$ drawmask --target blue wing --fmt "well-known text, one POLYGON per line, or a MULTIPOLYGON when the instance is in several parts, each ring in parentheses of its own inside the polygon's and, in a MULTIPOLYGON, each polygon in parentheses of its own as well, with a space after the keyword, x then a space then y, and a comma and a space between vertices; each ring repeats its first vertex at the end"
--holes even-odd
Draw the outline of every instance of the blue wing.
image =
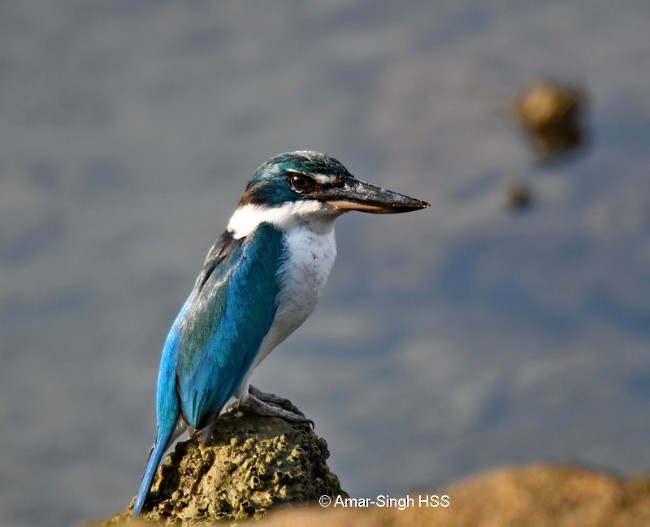
POLYGON ((275 315, 278 290, 277 269, 281 261, 283 248, 281 233, 267 224, 262 224, 250 236, 237 241, 226 231, 210 251, 192 292, 174 321, 163 348, 157 390, 157 433, 131 516, 137 517, 143 508, 157 468, 172 436, 180 414, 192 428, 202 428, 206 417, 214 412, 218 412, 233 394, 250 368, 275 315))
POLYGON ((251 366, 275 315, 278 287, 276 273, 282 254, 282 233, 263 223, 250 236, 237 241, 226 231, 210 251, 192 292, 177 316, 167 336, 160 363, 156 396, 157 425, 156 436, 135 502, 132 516, 137 517, 143 508, 157 468, 173 435, 180 413, 192 428, 203 428, 204 418, 214 412, 218 412, 233 394, 251 366))
POLYGON ((267 224, 263 224, 243 240, 235 240, 227 232, 209 254, 202 272, 188 301, 179 315, 177 357, 166 364, 175 363, 175 376, 165 373, 167 382, 174 378, 181 411, 186 422, 193 428, 202 428, 208 415, 220 410, 237 389, 252 364, 261 344, 271 325, 276 311, 276 300, 279 289, 277 270, 282 258, 282 233, 267 224))

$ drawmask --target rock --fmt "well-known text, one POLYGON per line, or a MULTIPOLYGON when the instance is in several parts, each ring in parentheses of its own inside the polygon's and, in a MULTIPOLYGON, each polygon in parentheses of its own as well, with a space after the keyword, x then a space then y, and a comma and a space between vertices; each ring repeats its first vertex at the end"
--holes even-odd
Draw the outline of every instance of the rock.
POLYGON ((560 527, 565 526, 633 526, 650 525, 650 480, 633 478, 623 480, 595 471, 573 466, 552 466, 534 465, 529 467, 501 469, 472 478, 448 490, 457 513, 456 525, 527 525, 560 527))
MULTIPOLYGON (((325 440, 317 436, 307 424, 294 424, 279 418, 259 416, 247 411, 225 413, 218 419, 207 446, 202 448, 196 439, 180 442, 159 469, 141 516, 142 520, 183 521, 238 520, 260 516, 269 510, 282 505, 315 502, 323 495, 348 495, 341 489, 338 477, 331 473, 326 463, 329 453, 325 440)), ((133 504, 133 500, 126 512, 112 520, 127 518, 133 504)))
POLYGON ((522 182, 518 182, 510 185, 507 189, 505 195, 505 203, 506 207, 513 211, 521 211, 529 208, 532 203, 532 192, 529 186, 522 182))
MULTIPOLYGON (((621 479, 595 471, 573 466, 532 465, 527 467, 503 468, 475 476, 461 482, 433 492, 409 493, 417 504, 420 495, 448 495, 449 507, 408 506, 402 510, 398 508, 342 508, 331 504, 327 507, 312 505, 287 508, 272 512, 260 520, 239 522, 239 525, 254 527, 300 527, 306 525, 317 525, 321 527, 373 527, 379 525, 386 527, 479 527, 506 526, 537 527, 645 527, 650 525, 650 477, 638 477, 621 479)), ((102 525, 121 525, 119 516, 111 522, 102 525)), ((125 522, 130 527, 139 523, 125 522)))
POLYGON ((515 107, 515 113, 524 125, 534 131, 540 131, 564 125, 568 122, 573 122, 578 120, 581 109, 584 103, 584 94, 581 90, 571 86, 566 86, 547 81, 539 82, 527 89, 518 97, 515 107))
MULTIPOLYGON (((623 480, 579 467, 534 465, 527 467, 501 469, 478 476, 429 494, 448 495, 450 506, 445 508, 409 507, 403 510, 395 508, 349 509, 312 506, 298 510, 281 511, 269 515, 255 525, 259 527, 284 527, 306 525, 318 525, 322 527, 341 527, 351 525, 359 527, 381 525, 385 527, 479 527, 498 526, 571 527, 645 527, 650 525, 650 478, 632 478, 623 480)), ((417 499, 418 493, 409 493, 417 499)))
POLYGON ((572 86, 546 81, 540 81, 521 93, 514 105, 514 113, 518 120, 526 131, 532 147, 540 159, 548 160, 556 158, 568 153, 578 151, 586 146, 586 132, 583 125, 586 103, 586 96, 583 90, 572 86))

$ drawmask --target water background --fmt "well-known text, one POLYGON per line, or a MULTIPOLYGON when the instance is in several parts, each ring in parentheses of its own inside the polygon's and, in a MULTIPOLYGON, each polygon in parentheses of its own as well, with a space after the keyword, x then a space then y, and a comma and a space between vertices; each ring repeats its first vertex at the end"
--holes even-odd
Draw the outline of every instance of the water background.
POLYGON ((401 216, 346 215, 337 222, 339 259, 315 315, 257 370, 254 384, 290 398, 311 417, 331 447, 330 465, 354 496, 394 495, 441 485, 502 464, 575 461, 629 475, 650 471, 650 147, 650 5, 645 1, 340 1, 220 2, 13 0, 0 5, 0 525, 59 526, 110 515, 124 508, 137 489, 154 433, 154 393, 160 350, 169 325, 191 287, 210 246, 224 228, 251 173, 268 157, 287 150, 316 149, 335 155, 358 177, 432 202, 429 210, 401 216), (548 76, 582 85, 589 93, 590 148, 563 163, 538 164, 508 110, 519 89, 548 76), (533 208, 515 215, 502 206, 507 187, 523 181, 533 190, 533 208))

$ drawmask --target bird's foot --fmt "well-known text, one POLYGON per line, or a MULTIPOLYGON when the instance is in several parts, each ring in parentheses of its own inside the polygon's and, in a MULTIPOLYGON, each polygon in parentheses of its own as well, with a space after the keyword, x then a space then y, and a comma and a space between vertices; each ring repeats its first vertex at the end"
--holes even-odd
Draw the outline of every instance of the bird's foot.
POLYGON ((198 442, 201 447, 209 446, 210 436, 216 420, 217 416, 213 414, 209 418, 206 425, 201 429, 195 429, 188 426, 189 434, 189 438, 192 439, 196 438, 198 442))
POLYGON ((275 395, 266 393, 250 386, 247 397, 241 402, 239 406, 248 408, 258 415, 266 416, 279 417, 287 421, 297 423, 305 423, 309 424, 311 428, 314 428, 314 422, 310 419, 306 418, 304 414, 288 400, 275 395))
POLYGON ((302 417, 305 417, 304 413, 293 404, 290 400, 271 393, 264 392, 251 385, 249 387, 249 394, 263 402, 286 409, 288 411, 302 417))

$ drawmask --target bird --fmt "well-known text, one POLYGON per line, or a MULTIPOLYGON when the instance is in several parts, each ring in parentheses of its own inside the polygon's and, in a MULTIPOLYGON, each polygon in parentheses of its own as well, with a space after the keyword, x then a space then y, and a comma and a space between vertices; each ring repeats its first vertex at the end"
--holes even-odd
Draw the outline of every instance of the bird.
POLYGON ((325 154, 311 151, 294 151, 272 157, 258 168, 250 180, 226 229, 209 251, 195 285, 174 321, 163 346, 156 393, 156 435, 131 515, 136 518, 142 511, 156 471, 166 450, 186 429, 204 445, 217 416, 226 408, 244 406, 261 415, 276 416, 292 422, 311 422, 298 409, 288 410, 280 406, 281 398, 261 391, 250 384, 251 374, 264 358, 304 322, 314 309, 332 269, 336 255, 334 220, 348 211, 382 214, 401 213, 426 208, 428 203, 356 179, 339 161, 325 154))

